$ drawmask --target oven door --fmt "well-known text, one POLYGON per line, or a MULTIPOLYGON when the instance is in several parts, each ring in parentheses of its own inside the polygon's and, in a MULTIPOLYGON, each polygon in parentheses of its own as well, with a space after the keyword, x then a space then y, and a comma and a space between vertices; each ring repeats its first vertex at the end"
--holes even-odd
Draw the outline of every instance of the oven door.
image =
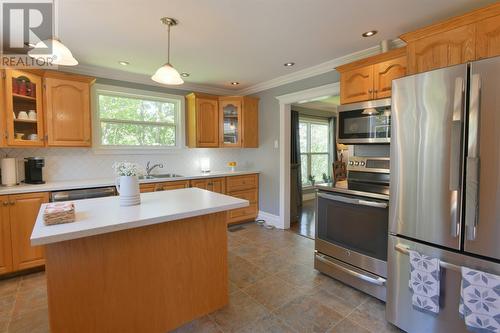
POLYGON ((351 143, 390 143, 391 121, 391 99, 385 99, 379 100, 340 106, 339 108, 337 132, 337 139, 338 143, 350 144, 351 143))
POLYGON ((388 201, 371 199, 332 192, 324 192, 320 191, 317 195, 316 240, 315 244, 317 251, 324 254, 383 277, 387 277, 387 263, 388 219, 388 201))

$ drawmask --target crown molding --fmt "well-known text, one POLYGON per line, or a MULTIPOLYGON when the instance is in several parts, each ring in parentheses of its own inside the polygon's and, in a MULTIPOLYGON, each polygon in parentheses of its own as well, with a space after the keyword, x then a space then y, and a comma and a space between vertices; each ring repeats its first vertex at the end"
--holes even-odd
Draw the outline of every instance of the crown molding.
MULTIPOLYGON (((337 67, 358 60, 381 53, 381 50, 379 45, 363 50, 359 51, 337 58, 328 61, 311 67, 307 68, 263 82, 254 85, 237 91, 237 95, 250 95, 255 93, 273 88, 305 79, 332 71, 337 67)), ((391 48, 398 48, 407 44, 399 39, 391 40, 391 48)))
MULTIPOLYGON (((285 75, 238 90, 233 90, 206 85, 186 82, 179 86, 168 86, 169 89, 201 92, 209 94, 222 95, 248 95, 305 79, 326 73, 335 69, 336 67, 380 53, 380 46, 377 45, 364 50, 359 51, 313 66, 285 75)), ((84 64, 73 67, 65 67, 64 70, 69 72, 101 78, 118 80, 153 86, 166 87, 153 81, 148 75, 84 64)), ((401 39, 396 39, 391 41, 392 48, 397 48, 406 45, 401 39)))
POLYGON ((222 88, 186 82, 184 84, 177 86, 167 86, 157 83, 151 79, 151 77, 147 75, 137 73, 133 73, 120 70, 94 66, 83 64, 73 67, 65 67, 63 71, 79 74, 97 77, 97 78, 110 79, 154 86, 178 90, 192 91, 218 95, 235 95, 236 91, 222 88))

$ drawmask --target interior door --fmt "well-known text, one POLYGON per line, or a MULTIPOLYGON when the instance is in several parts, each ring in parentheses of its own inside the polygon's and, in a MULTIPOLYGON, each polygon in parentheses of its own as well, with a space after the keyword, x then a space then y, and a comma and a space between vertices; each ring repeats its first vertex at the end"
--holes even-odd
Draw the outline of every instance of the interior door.
POLYGON ((468 65, 458 65, 449 68, 436 70, 395 80, 393 84, 391 149, 391 175, 390 188, 391 198, 389 220, 391 233, 405 236, 414 239, 456 249, 460 249, 460 239, 462 159, 461 150, 463 137, 464 88, 468 65))
POLYGON ((469 123, 466 174, 465 222, 466 226, 465 251, 500 260, 500 244, 499 240, 500 230, 500 136, 499 132, 500 124, 500 59, 492 58, 474 62, 471 66, 471 86, 469 112, 469 123))

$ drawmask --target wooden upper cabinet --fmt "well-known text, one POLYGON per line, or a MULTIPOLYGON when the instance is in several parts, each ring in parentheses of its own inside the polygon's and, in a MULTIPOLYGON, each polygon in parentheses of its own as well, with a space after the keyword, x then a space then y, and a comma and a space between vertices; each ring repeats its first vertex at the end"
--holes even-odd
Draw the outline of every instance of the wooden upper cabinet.
POLYGON ((219 97, 219 110, 220 127, 219 131, 220 135, 220 147, 241 147, 242 137, 241 139, 242 113, 242 102, 240 98, 224 97, 219 97))
POLYGON ((392 93, 392 80, 405 76, 407 71, 407 65, 406 56, 402 56, 395 59, 390 60, 375 64, 373 68, 374 90, 375 99, 387 98, 391 97, 392 93))
POLYGON ((90 98, 90 86, 95 79, 83 77, 58 77, 60 76, 52 77, 50 75, 44 78, 45 106, 47 137, 47 146, 56 146, 91 147, 91 121, 90 98))
POLYGON ((242 109, 243 107, 242 118, 242 124, 241 128, 242 132, 242 147, 247 148, 257 148, 259 145, 259 122, 258 111, 259 99, 255 97, 246 96, 242 98, 243 102, 242 109))
POLYGON ((254 148, 258 147, 258 107, 259 99, 254 97, 247 96, 219 97, 220 115, 220 147, 233 147, 254 148))
POLYGON ((219 115, 218 100, 217 96, 194 93, 190 93, 186 98, 186 112, 187 146, 191 148, 200 147, 219 147, 219 115))
POLYGON ((476 25, 476 59, 481 59, 500 55, 500 15, 498 16, 492 17, 479 22, 476 25))
POLYGON ((42 80, 41 71, 40 75, 32 71, 25 71, 6 69, 4 76, 5 115, 3 115, 6 122, 7 145, 11 146, 26 147, 37 147, 44 146, 43 105, 42 80))
POLYGON ((500 55, 500 2, 491 5, 436 23, 399 36, 403 41, 407 42, 408 58, 408 70, 410 74, 418 73, 449 66, 460 64, 479 59, 500 55))
POLYGON ((409 73, 412 74, 464 63, 475 59, 475 25, 468 25, 437 34, 422 38, 408 44, 408 65, 409 73))
POLYGON ((11 233, 9 216, 8 201, 8 196, 6 195, 4 196, 0 196, 0 274, 8 273, 8 272, 12 271, 12 252, 11 233))
POLYGON ((198 93, 192 93, 186 96, 186 132, 187 146, 191 148, 200 147, 212 148, 219 147, 240 147, 251 148, 258 147, 258 98, 247 96, 216 96, 198 93))
POLYGON ((12 247, 13 269, 18 270, 39 266, 44 264, 44 251, 42 246, 31 246, 30 241, 31 234, 41 205, 48 202, 49 197, 48 193, 32 193, 28 194, 9 195, 8 199, 12 241, 12 247))
POLYGON ((391 96, 392 80, 406 75, 406 69, 407 65, 406 58, 406 48, 398 48, 387 52, 344 65, 335 68, 341 73, 340 82, 340 100, 341 104, 346 104, 376 99, 386 98, 391 96))
POLYGON ((341 74, 340 98, 341 104, 346 104, 373 99, 373 66, 368 66, 354 69, 341 74))

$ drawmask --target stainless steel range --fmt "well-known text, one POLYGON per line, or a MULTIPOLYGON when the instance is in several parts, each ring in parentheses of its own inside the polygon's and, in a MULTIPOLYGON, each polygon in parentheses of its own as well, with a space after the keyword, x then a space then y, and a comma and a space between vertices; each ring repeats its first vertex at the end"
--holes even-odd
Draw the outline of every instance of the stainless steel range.
POLYGON ((349 158, 347 181, 339 182, 334 185, 316 185, 317 191, 316 229, 315 248, 315 268, 320 271, 382 300, 386 300, 387 255, 389 183, 390 174, 389 167, 390 159, 386 157, 353 157, 349 158))

